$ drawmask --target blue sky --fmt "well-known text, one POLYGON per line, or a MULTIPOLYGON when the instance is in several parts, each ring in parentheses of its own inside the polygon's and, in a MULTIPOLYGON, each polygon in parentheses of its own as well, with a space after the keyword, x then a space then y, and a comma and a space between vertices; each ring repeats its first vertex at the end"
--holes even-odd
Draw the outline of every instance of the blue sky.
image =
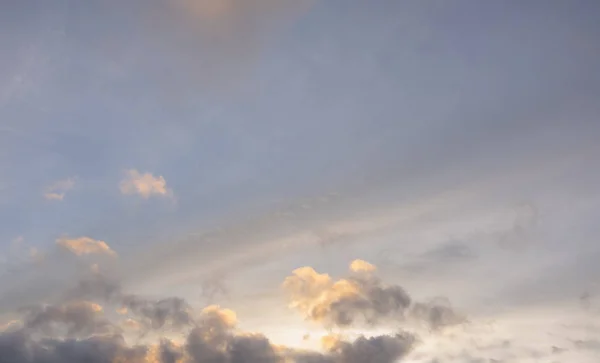
MULTIPOLYGON (((261 331, 277 344, 313 344, 302 340, 302 335, 325 333, 284 307, 280 283, 295 269, 305 265, 338 277, 355 258, 371 262, 386 283, 403 285, 416 300, 443 295, 468 317, 472 324, 453 332, 463 352, 447 345, 448 334, 421 332, 423 343, 401 359, 410 362, 454 362, 480 358, 528 362, 538 358, 591 363, 600 352, 581 324, 587 318, 594 330, 600 329, 595 291, 600 293, 597 244, 600 174, 597 167, 600 105, 600 33, 596 1, 499 1, 185 0, 114 1, 30 0, 0 4, 0 316, 13 321, 19 307, 39 303, 62 303, 63 292, 87 274, 104 273, 135 293, 151 296, 181 296, 198 310, 204 304, 201 289, 209 282, 229 292, 215 297, 217 304, 236 310, 244 329, 261 331), (464 345, 488 318, 500 324, 481 346, 509 339, 512 347, 481 349, 464 345), (543 317, 558 315, 574 331, 548 326, 543 317), (592 302, 588 311, 580 306, 581 295, 592 302), (536 332, 516 334, 521 323, 536 332)), ((356 331, 381 333, 386 326, 356 331)))

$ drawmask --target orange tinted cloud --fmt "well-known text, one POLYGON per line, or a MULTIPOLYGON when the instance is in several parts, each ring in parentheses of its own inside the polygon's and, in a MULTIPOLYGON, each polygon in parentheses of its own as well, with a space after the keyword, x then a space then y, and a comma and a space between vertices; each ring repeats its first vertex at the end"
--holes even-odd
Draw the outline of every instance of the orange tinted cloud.
POLYGON ((116 252, 110 248, 106 242, 100 240, 96 240, 89 237, 80 237, 72 239, 66 238, 61 238, 56 241, 57 245, 79 256, 90 254, 104 254, 112 256, 117 256, 116 252))
POLYGON ((121 192, 126 195, 137 194, 146 200, 152 196, 168 196, 172 194, 171 190, 167 188, 167 183, 163 176, 159 176, 155 177, 152 173, 141 173, 134 169, 126 171, 126 176, 121 182, 119 186, 121 192))

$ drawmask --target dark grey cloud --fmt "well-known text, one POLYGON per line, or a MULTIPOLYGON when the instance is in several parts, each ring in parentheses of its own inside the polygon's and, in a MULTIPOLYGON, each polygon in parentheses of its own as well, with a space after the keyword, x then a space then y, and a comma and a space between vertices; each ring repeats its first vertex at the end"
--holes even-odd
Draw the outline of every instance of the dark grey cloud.
POLYGON ((104 334, 116 331, 116 328, 111 322, 104 317, 102 307, 96 304, 85 301, 76 301, 58 305, 50 305, 32 308, 28 309, 23 319, 24 329, 43 332, 46 336, 57 336, 63 333, 67 336, 72 337, 90 336, 94 334, 104 334))
POLYGON ((452 307, 447 298, 437 298, 426 302, 416 302, 411 308, 410 315, 418 321, 425 323, 427 327, 433 330, 437 330, 441 328, 466 322, 466 318, 462 315, 456 312, 452 307))
POLYGON ((391 363, 406 355, 412 349, 415 339, 412 335, 403 333, 392 336, 380 336, 368 338, 362 336, 352 343, 344 342, 340 342, 333 350, 336 357, 335 361, 342 363, 360 363, 364 362, 381 363, 391 363))
POLYGON ((119 283, 101 275, 96 275, 90 278, 80 281, 77 286, 67 292, 66 297, 74 298, 99 299, 119 308, 124 308, 132 314, 142 319, 142 323, 147 323, 147 328, 152 329, 158 329, 162 328, 166 325, 176 328, 180 328, 193 325, 194 321, 192 314, 192 310, 188 303, 183 299, 175 297, 160 299, 150 299, 132 294, 124 293, 119 283))
POLYGON ((282 361, 283 357, 277 353, 268 339, 262 335, 258 334, 238 336, 229 333, 215 337, 206 331, 206 327, 201 327, 193 330, 189 335, 184 349, 189 357, 189 363, 209 363, 213 362, 232 363, 274 363, 282 361))
MULTIPOLYGON (((347 326, 351 325, 362 317, 369 324, 375 325, 386 317, 401 316, 405 309, 409 307, 411 303, 411 299, 407 292, 400 286, 383 286, 377 280, 371 279, 351 279, 359 288, 362 294, 357 295, 341 296, 337 300, 333 301, 329 307, 330 320, 338 326, 347 326)), ((318 314, 318 310, 313 313, 318 314)))
POLYGON ((177 346, 174 345, 170 340, 166 339, 162 339, 160 343, 159 349, 160 355, 160 359, 162 363, 174 363, 178 362, 178 360, 182 359, 184 355, 182 350, 177 346))
POLYGON ((22 331, 0 334, 0 363, 62 363, 66 362, 79 363, 102 363, 117 362, 140 363, 145 362, 147 348, 142 346, 128 347, 125 342, 121 335, 106 336, 96 336, 82 340, 68 339, 70 340, 49 339, 35 340, 29 335, 22 331))
POLYGON ((174 297, 157 300, 150 300, 134 295, 123 295, 120 301, 122 305, 134 314, 145 319, 149 322, 152 329, 159 329, 170 323, 173 327, 178 328, 191 325, 194 321, 191 312, 191 308, 184 299, 174 297))
POLYGON ((416 338, 414 335, 404 332, 391 335, 386 335, 371 337, 360 336, 354 342, 335 341, 327 347, 327 352, 322 354, 310 352, 291 352, 290 356, 298 363, 361 363, 365 362, 380 363, 388 363, 397 362, 411 352, 416 342, 416 338))

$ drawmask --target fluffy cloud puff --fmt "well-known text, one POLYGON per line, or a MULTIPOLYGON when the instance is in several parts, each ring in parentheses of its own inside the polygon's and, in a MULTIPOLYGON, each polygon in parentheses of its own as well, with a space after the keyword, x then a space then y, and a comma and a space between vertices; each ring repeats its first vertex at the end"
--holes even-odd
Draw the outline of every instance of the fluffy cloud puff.
POLYGON ((290 306, 305 315, 307 319, 322 323, 329 327, 333 326, 346 327, 358 322, 363 322, 369 324, 375 324, 384 319, 390 319, 403 320, 408 317, 424 322, 433 329, 462 322, 462 317, 454 311, 447 301, 438 299, 425 303, 414 303, 409 295, 400 285, 385 285, 373 274, 376 267, 363 260, 355 260, 350 265, 351 276, 335 280, 328 275, 319 273, 310 267, 304 267, 294 270, 291 275, 284 280, 283 287, 289 296, 290 306))
POLYGON ((167 188, 166 180, 161 176, 156 177, 150 173, 141 173, 134 169, 126 171, 126 175, 119 185, 120 191, 124 194, 137 194, 146 200, 152 196, 168 196, 172 194, 171 190, 167 188))

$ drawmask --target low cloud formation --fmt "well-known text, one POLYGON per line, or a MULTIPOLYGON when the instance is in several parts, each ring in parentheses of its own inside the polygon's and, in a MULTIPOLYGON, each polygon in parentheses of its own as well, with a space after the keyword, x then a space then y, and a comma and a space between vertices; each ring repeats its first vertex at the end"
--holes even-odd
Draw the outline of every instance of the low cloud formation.
POLYGON ((150 299, 133 294, 123 292, 121 286, 116 282, 110 280, 101 275, 97 275, 89 279, 80 281, 77 286, 66 294, 65 299, 86 299, 99 300, 116 307, 117 314, 134 316, 145 331, 160 329, 168 325, 173 328, 178 329, 191 326, 195 323, 191 308, 185 300, 176 297, 172 297, 161 299, 150 299))
POLYGON ((26 330, 32 330, 41 332, 48 336, 64 335, 70 337, 90 336, 94 334, 104 334, 109 333, 114 330, 112 325, 103 315, 103 308, 99 305, 95 303, 84 301, 76 301, 56 306, 50 305, 29 309, 23 319, 23 325, 26 330))
POLYGON ((126 175, 119 185, 121 193, 128 195, 137 194, 141 196, 142 198, 147 199, 153 196, 158 196, 167 197, 172 195, 172 191, 167 188, 166 180, 161 176, 156 177, 150 173, 141 173, 134 169, 126 171, 126 175))
MULTIPOLYGON (((360 336, 351 341, 332 336, 324 340, 323 351, 306 351, 273 344, 267 337, 259 333, 240 331, 237 326, 238 320, 234 311, 215 305, 210 305, 199 311, 191 308, 186 300, 176 297, 152 299, 125 292, 119 283, 99 274, 93 274, 59 297, 60 302, 21 309, 17 320, 5 325, 0 333, 0 363, 81 363, 85 362, 140 363, 361 363, 365 362, 386 363, 397 362, 413 350, 417 337, 407 332, 371 337, 360 336), (144 345, 131 345, 126 342, 127 337, 145 337, 144 345), (164 335, 168 330, 173 338, 173 332, 183 333, 182 340, 167 339, 164 335), (151 342, 152 337, 158 341, 151 342), (147 335, 151 331, 155 334, 147 335)), ((310 268, 298 269, 293 276, 304 276, 310 283, 298 282, 314 289, 306 293, 314 297, 325 289, 333 289, 329 297, 341 296, 349 299, 335 302, 348 318, 337 317, 343 324, 362 308, 367 316, 408 307, 407 296, 397 287, 384 287, 372 274, 376 267, 358 259, 352 266, 355 276, 344 282, 333 282, 328 275, 319 274, 310 268), (362 300, 356 298, 356 291, 365 295, 362 300)), ((288 279, 289 284, 296 286, 292 280, 288 279)))
POLYGON ((120 297, 122 306, 127 309, 128 313, 138 316, 141 320, 140 323, 149 328, 154 329, 159 329, 168 324, 175 328, 179 328, 192 325, 194 320, 191 313, 191 309, 183 299, 174 297, 157 300, 151 300, 139 297, 135 295, 123 295, 120 297))
POLYGON ((147 359, 147 348, 142 346, 136 347, 130 347, 126 345, 124 338, 120 335, 96 336, 85 339, 56 339, 52 338, 37 340, 24 331, 0 334, 0 362, 5 363, 94 363, 120 362, 135 363, 152 362, 147 359))
POLYGON ((115 251, 111 249, 107 243, 103 241, 93 239, 89 237, 80 237, 72 239, 66 238, 61 238, 56 241, 57 245, 65 249, 78 256, 86 255, 91 254, 103 254, 115 257, 117 255, 115 251))
POLYGON ((447 298, 435 298, 428 302, 419 302, 415 303, 411 310, 411 317, 419 322, 423 323, 432 330, 437 330, 447 326, 457 325, 466 321, 465 317, 455 311, 452 307, 447 298))
POLYGON ((325 347, 325 352, 310 352, 274 345, 262 334, 239 331, 236 326, 237 318, 233 311, 215 306, 209 306, 202 310, 182 342, 177 342, 162 337, 156 344, 129 346, 121 333, 98 330, 95 323, 101 321, 103 309, 93 303, 82 302, 61 306, 44 308, 26 317, 24 327, 0 333, 0 362, 13 363, 95 363, 117 362, 122 363, 280 363, 361 363, 365 362, 392 363, 405 356, 413 347, 416 338, 408 332, 367 338, 362 336, 352 342, 332 338, 325 347), (72 327, 73 338, 60 335, 60 327, 72 327), (53 323, 53 330, 45 329, 53 323))
POLYGON ((328 350, 333 357, 334 362, 345 363, 361 363, 366 362, 391 363, 396 361, 411 351, 415 342, 415 337, 411 334, 402 332, 394 335, 386 335, 367 338, 368 337, 361 336, 353 342, 348 342, 337 340, 329 343, 328 350))
POLYGON ((73 178, 63 179, 52 184, 46 188, 44 194, 44 198, 48 200, 53 200, 62 201, 64 198, 67 192, 73 188, 75 184, 75 179, 73 178))
POLYGON ((363 260, 355 260, 350 264, 351 276, 334 281, 329 275, 319 273, 310 267, 304 267, 294 270, 291 276, 287 277, 282 286, 287 293, 290 301, 290 306, 305 315, 307 319, 322 323, 326 326, 348 327, 356 323, 376 324, 385 319, 392 319, 398 321, 402 321, 409 317, 415 318, 433 329, 462 322, 464 319, 454 312, 449 303, 440 304, 441 300, 433 300, 428 303, 413 303, 411 298, 401 286, 395 285, 386 286, 373 273, 377 267, 363 260))

